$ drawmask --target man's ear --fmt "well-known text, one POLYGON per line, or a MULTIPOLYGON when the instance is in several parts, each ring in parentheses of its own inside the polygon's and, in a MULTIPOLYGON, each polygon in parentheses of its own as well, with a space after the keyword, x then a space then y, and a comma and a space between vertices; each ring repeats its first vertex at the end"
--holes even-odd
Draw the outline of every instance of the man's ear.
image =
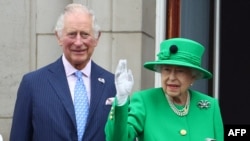
POLYGON ((55 35, 57 39, 58 44, 61 46, 62 44, 61 43, 60 36, 57 31, 55 31, 55 35))
POLYGON ((97 39, 98 41, 101 35, 101 32, 99 30, 97 39))
POLYGON ((99 30, 97 38, 94 39, 94 43, 95 45, 93 46, 97 46, 99 39, 101 35, 101 32, 99 30))

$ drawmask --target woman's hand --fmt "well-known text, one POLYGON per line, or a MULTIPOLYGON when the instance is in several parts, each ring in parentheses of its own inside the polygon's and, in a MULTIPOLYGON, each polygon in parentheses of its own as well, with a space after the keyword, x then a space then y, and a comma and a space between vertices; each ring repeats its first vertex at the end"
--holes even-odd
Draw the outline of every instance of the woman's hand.
POLYGON ((124 104, 126 101, 129 95, 131 95, 132 88, 134 84, 133 76, 131 70, 128 70, 127 67, 127 60, 123 59, 122 59, 120 60, 119 61, 118 66, 117 66, 115 74, 115 84, 117 92, 117 95, 116 93, 118 104, 119 106, 124 104))

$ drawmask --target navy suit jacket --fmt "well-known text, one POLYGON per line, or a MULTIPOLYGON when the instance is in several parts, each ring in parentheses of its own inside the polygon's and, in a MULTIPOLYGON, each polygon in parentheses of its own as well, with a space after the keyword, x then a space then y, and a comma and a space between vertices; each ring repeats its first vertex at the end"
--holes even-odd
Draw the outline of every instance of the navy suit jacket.
MULTIPOLYGON (((64 68, 61 56, 56 62, 37 70, 24 75, 21 82, 18 90, 10 136, 10 141, 77 141, 77 132, 74 108, 64 68)), ((83 137, 83 141, 105 141, 104 127, 107 120, 111 106, 104 103, 109 98, 115 96, 116 92, 114 81, 114 75, 96 64, 92 60, 91 75, 91 96, 90 109, 85 133, 83 137), (101 82, 100 78, 105 80, 105 82, 101 82)))

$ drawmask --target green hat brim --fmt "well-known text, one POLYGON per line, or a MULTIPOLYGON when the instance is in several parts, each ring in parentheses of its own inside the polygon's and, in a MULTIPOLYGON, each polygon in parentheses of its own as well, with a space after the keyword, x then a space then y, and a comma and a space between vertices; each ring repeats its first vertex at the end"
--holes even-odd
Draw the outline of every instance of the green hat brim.
POLYGON ((203 79, 208 79, 212 78, 212 74, 208 71, 198 66, 194 65, 193 65, 189 63, 173 60, 158 60, 160 61, 146 62, 144 65, 145 68, 150 70, 153 71, 157 72, 156 67, 158 65, 173 65, 186 67, 191 68, 197 70, 203 74, 202 80, 203 79))

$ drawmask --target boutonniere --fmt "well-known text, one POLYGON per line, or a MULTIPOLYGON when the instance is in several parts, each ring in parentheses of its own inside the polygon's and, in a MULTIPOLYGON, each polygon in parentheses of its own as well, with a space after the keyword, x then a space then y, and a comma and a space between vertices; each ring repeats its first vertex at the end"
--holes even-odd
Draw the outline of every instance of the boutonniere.
POLYGON ((208 109, 210 106, 210 102, 206 100, 201 100, 199 101, 197 106, 201 109, 208 109))

